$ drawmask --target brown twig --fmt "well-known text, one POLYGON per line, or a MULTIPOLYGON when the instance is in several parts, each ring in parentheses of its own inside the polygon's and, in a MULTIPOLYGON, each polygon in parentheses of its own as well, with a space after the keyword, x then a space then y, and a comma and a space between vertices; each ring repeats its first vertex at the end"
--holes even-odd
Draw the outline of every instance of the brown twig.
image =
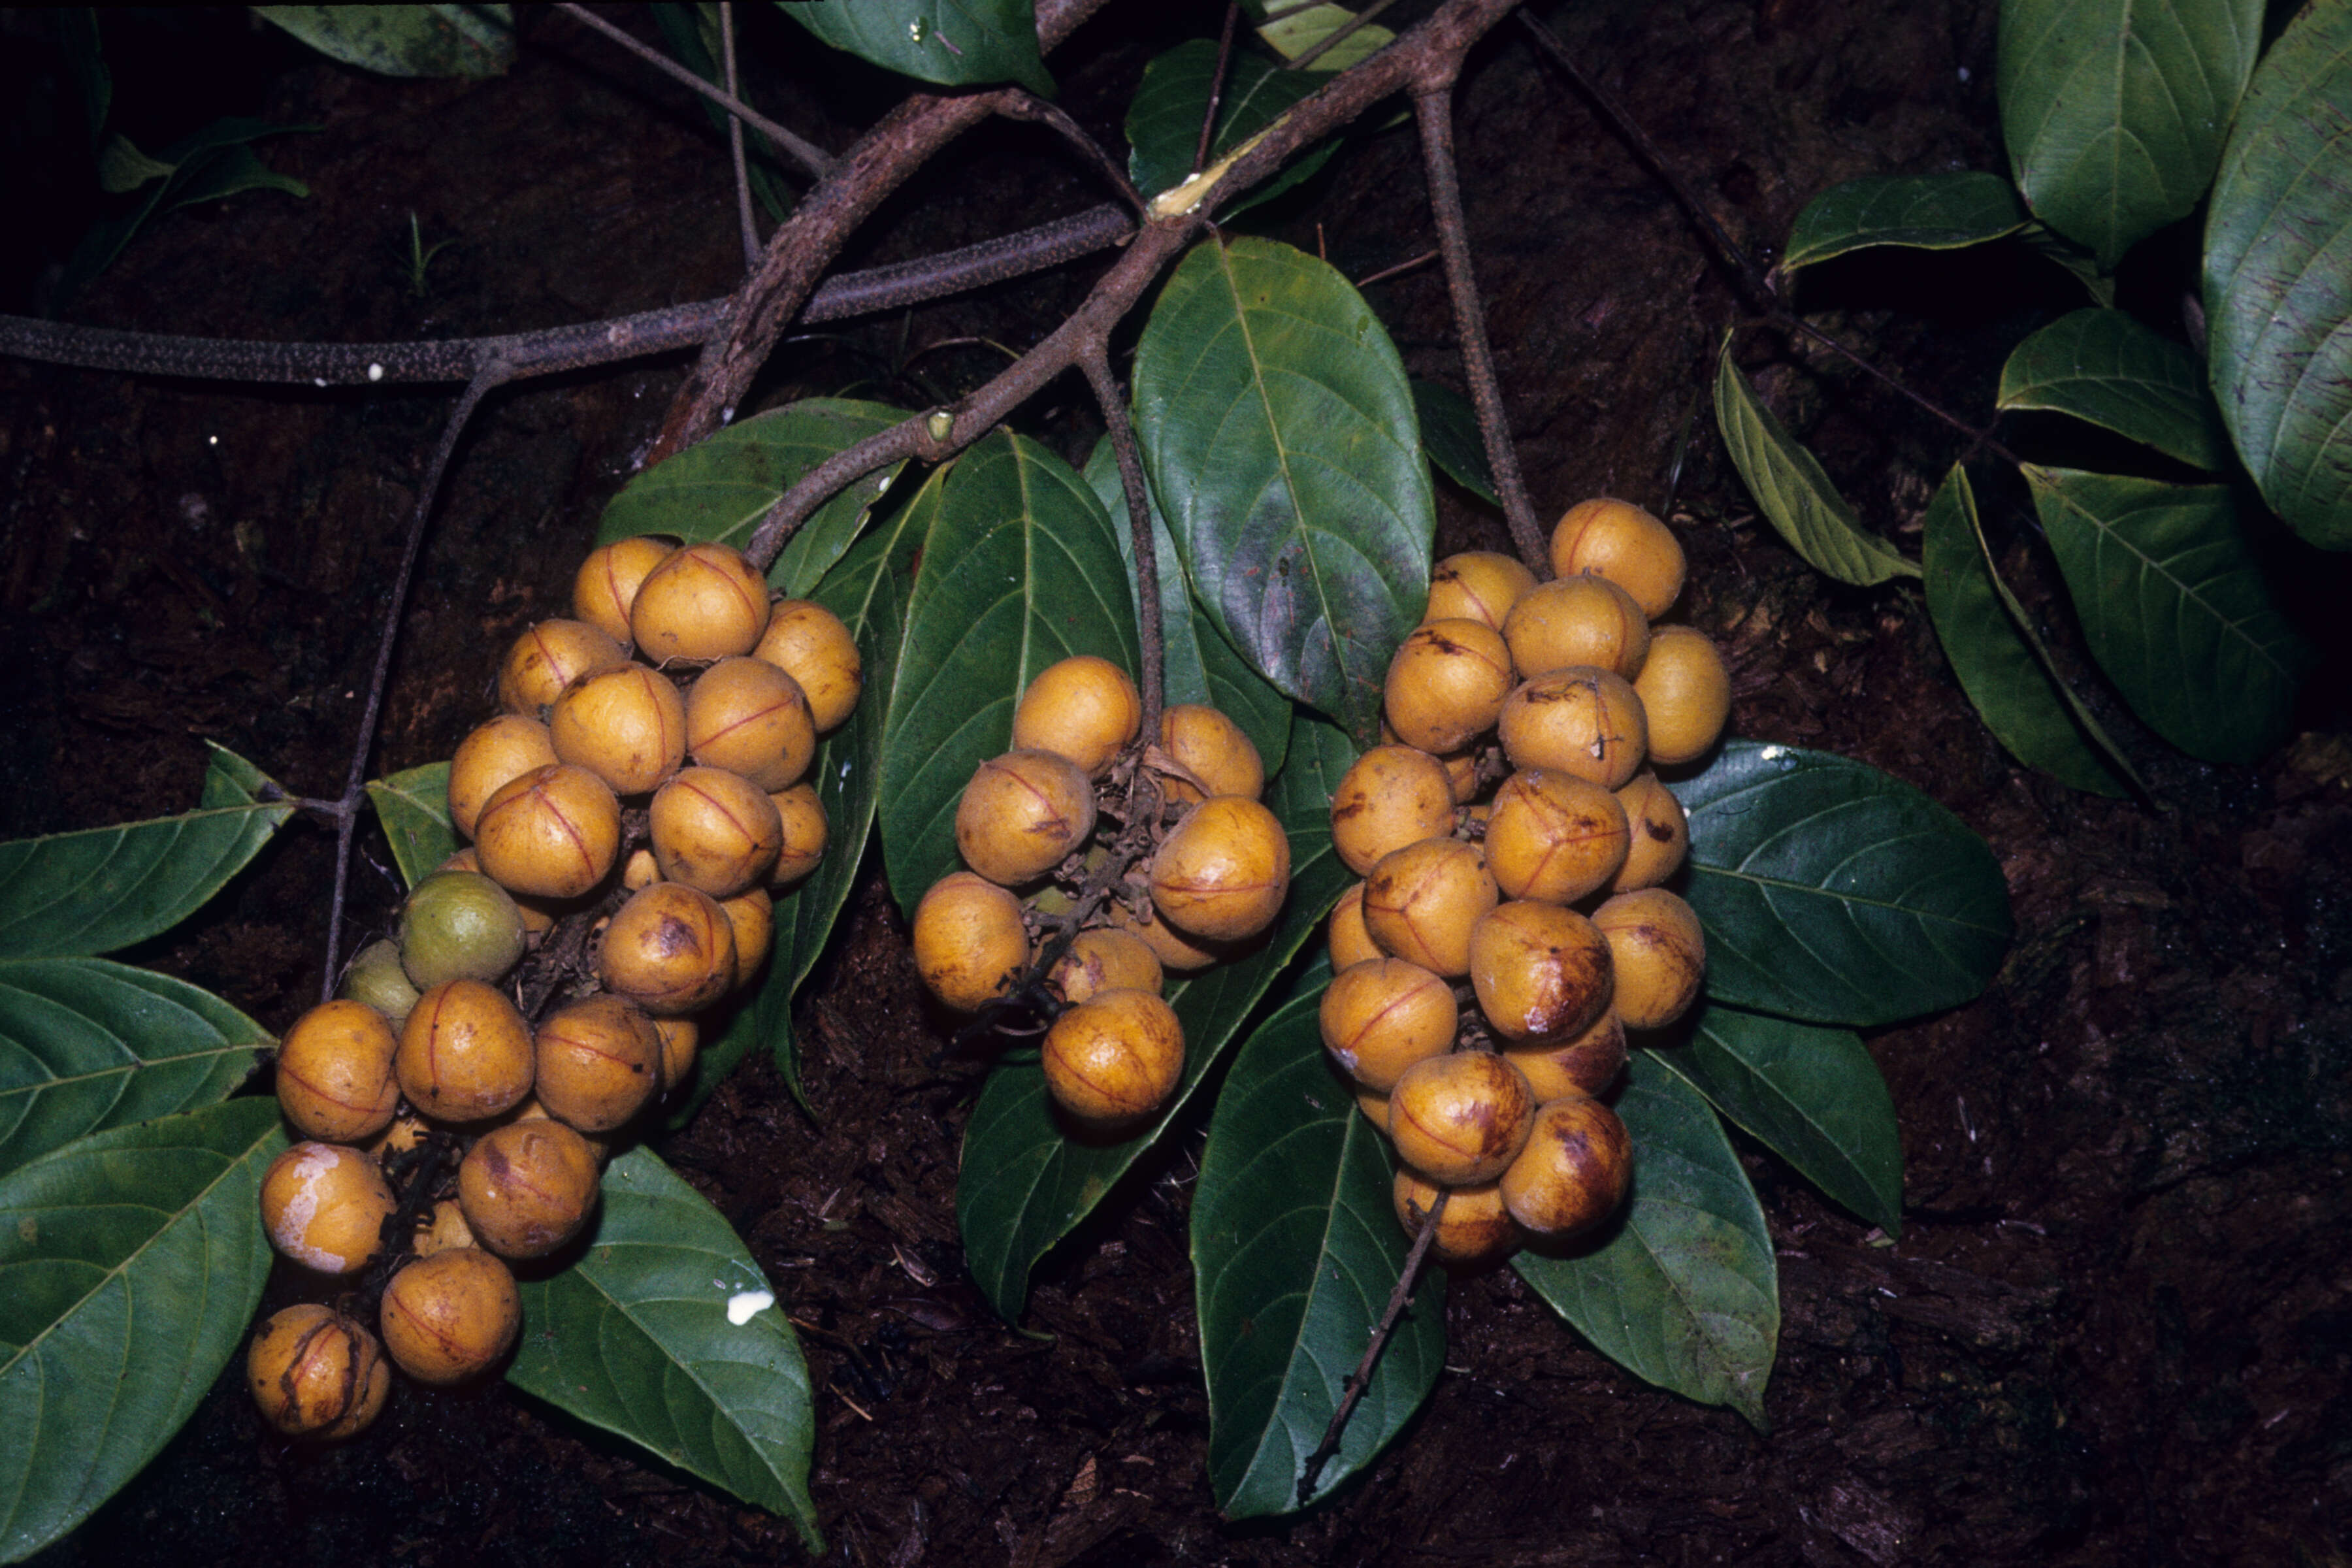
POLYGON ((1412 258, 1355 280, 1353 286, 1360 291, 1374 284, 1387 280, 1440 258, 1442 252, 1437 249, 1431 249, 1412 258))
POLYGON ((1217 54, 1194 155, 1188 173, 1196 174, 1206 165, 1229 68, 1240 5, 1238 0, 1229 0, 1223 23, 1217 54))
POLYGON ((1141 214, 1147 202, 1134 186, 1124 166, 1063 110, 1026 90, 1012 89, 1002 96, 997 111, 1005 118, 1047 126, 1066 140, 1133 209, 1141 214))
POLYGON ((764 570, 803 521, 827 499, 867 473, 901 459, 940 463, 976 441, 1055 377, 1077 365, 1085 344, 1105 339, 1171 260, 1209 226, 1208 207, 1264 182, 1302 149, 1349 123, 1393 91, 1450 83, 1468 48, 1517 5, 1519 0, 1450 0, 1392 46, 1347 71, 1285 113, 1217 171, 1217 177, 1180 186, 1190 205, 1178 211, 1160 211, 1174 193, 1155 199, 1154 215, 1076 312, 1013 365, 954 405, 928 411, 866 439, 817 465, 780 496, 745 545, 747 557, 764 570))
POLYGON ((1460 195, 1450 110, 1452 78, 1415 90, 1412 102, 1420 131, 1433 216, 1436 224, 1465 368, 1489 464, 1515 544, 1526 563, 1539 576, 1549 575, 1549 552, 1521 476, 1487 338, 1481 299, 1476 285, 1460 195))
POLYGON ((1080 348, 1078 362, 1101 407, 1121 480, 1135 559, 1138 627, 1142 660, 1140 734, 1148 743, 1157 742, 1164 698, 1164 637, 1159 567, 1146 482, 1127 409, 1125 393, 1109 366, 1107 344, 1100 338, 1080 348))
MULTIPOLYGON (((730 115, 728 121, 730 146, 747 273, 757 266, 761 249, 753 215, 742 119, 730 115)), ((718 8, 722 50, 722 65, 725 90, 731 97, 740 94, 732 0, 722 0, 718 8)))
MULTIPOLYGON (((704 344, 702 354, 674 398, 646 459, 652 464, 714 432, 727 421, 772 349, 856 227, 936 153, 1003 107, 1007 93, 983 92, 961 94, 917 93, 890 111, 847 151, 771 235, 760 264, 730 302, 725 327, 704 344)), ((1037 24, 1041 52, 1050 52, 1107 0, 1039 0, 1037 24)))
POLYGON ((1343 1395, 1319 1443, 1304 1463, 1296 1496, 1301 1504, 1308 1500, 1320 1469, 1338 1450, 1349 1418, 1368 1387, 1381 1356, 1415 1289, 1448 1201, 1449 1192, 1442 1186, 1423 1220, 1383 1313, 1357 1367, 1345 1383, 1343 1395))
POLYGON ((361 804, 365 800, 365 772, 373 750, 407 595, 439 486, 458 438, 484 395, 514 376, 511 367, 497 361, 478 372, 457 401, 429 462, 389 597, 367 696, 336 816, 337 829, 333 886, 320 996, 322 1002, 331 999, 339 976, 340 952, 352 853, 361 804))
POLYGON ((768 136, 814 177, 823 178, 835 168, 835 159, 814 144, 741 102, 731 90, 721 89, 580 5, 560 0, 556 9, 574 17, 687 87, 716 103, 739 122, 751 125, 768 136))

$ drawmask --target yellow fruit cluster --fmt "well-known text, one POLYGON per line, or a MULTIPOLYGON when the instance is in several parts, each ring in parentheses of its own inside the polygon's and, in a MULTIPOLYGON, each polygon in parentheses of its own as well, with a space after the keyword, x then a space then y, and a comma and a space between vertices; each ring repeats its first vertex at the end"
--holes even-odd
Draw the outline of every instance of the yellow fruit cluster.
POLYGON ((1161 995, 1165 972, 1194 973, 1237 952, 1271 925, 1289 891, 1290 846, 1277 818, 1258 800, 1265 779, 1261 757, 1237 725, 1213 707, 1181 703, 1162 711, 1156 743, 1135 755, 1143 707, 1132 680, 1108 659, 1078 655, 1040 671, 1015 705, 1011 752, 981 763, 960 798, 954 833, 966 869, 941 879, 918 905, 912 936, 918 971, 930 994, 951 1009, 969 1015, 1013 992, 1041 956, 1040 933, 1073 908, 1071 891, 1111 853, 1097 838, 1098 794, 1119 798, 1124 759, 1152 769, 1161 809, 1151 824, 1154 844, 1129 896, 1103 902, 1042 980, 1057 1011, 1041 1054, 1048 1092, 1076 1132, 1116 1138, 1150 1119, 1181 1079, 1185 1046, 1180 1021, 1161 995))
POLYGON ((282 1114, 300 1140, 268 1169, 261 1188, 262 1218, 276 1250, 317 1275, 350 1280, 379 1258, 391 1267, 374 1331, 345 1312, 308 1305, 286 1309, 260 1328, 248 1356, 249 1383, 266 1418, 288 1435, 343 1438, 373 1421, 390 1385, 384 1357, 424 1383, 460 1383, 498 1363, 520 1331, 520 1300, 509 1262, 550 1257, 575 1239, 592 1215, 610 1142, 691 1073, 699 1038, 692 1014, 757 975, 772 945, 772 896, 814 870, 827 826, 807 773, 818 737, 850 716, 863 679, 855 641, 838 618, 809 601, 772 604, 764 579, 731 547, 635 538, 595 550, 576 574, 572 617, 538 622, 513 643, 498 675, 502 711, 466 737, 449 768, 449 816, 471 843, 411 890, 395 939, 365 947, 343 976, 339 997, 302 1016, 281 1041, 275 1076, 282 1114), (534 1027, 503 983, 566 914, 584 924, 608 910, 534 1027), (386 1165, 435 1136, 464 1151, 447 1191, 426 1194, 415 1235, 387 1236, 398 1205, 386 1165))
POLYGON ((1344 775, 1331 800, 1335 848, 1363 879, 1343 896, 1328 927, 1334 978, 1321 1003, 1321 1034, 1333 1060, 1354 1083, 1362 1112, 1392 1138, 1402 1163, 1392 1195, 1401 1223, 1416 1234, 1441 1191, 1448 1195, 1432 1248, 1457 1265, 1492 1259, 1533 1237, 1558 1240, 1600 1223, 1622 1201, 1632 1169, 1624 1127, 1600 1099, 1625 1063, 1628 1030, 1662 1028, 1688 1010, 1704 982, 1704 938, 1690 907, 1662 886, 1684 863, 1688 828, 1677 801, 1645 764, 1691 763, 1713 748, 1728 716, 1728 670, 1709 639, 1686 626, 1654 624, 1681 593, 1685 560, 1670 529, 1639 507, 1604 498, 1573 507, 1554 530, 1549 583, 1509 556, 1471 552, 1437 564, 1423 620, 1402 645, 1385 677, 1385 738, 1344 775), (1464 1003, 1474 1001, 1494 1050, 1456 1050, 1464 1003))

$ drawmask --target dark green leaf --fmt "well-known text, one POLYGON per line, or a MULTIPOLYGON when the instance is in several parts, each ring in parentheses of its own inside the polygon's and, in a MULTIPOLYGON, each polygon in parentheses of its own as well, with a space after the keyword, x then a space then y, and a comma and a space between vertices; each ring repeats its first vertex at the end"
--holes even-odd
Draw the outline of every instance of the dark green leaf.
POLYGON ((100 188, 110 195, 121 195, 133 191, 153 180, 168 178, 174 171, 174 165, 149 157, 126 137, 118 134, 109 140, 98 160, 100 188))
POLYGON ((1032 0, 782 0, 780 10, 824 42, 884 68, 947 87, 1015 81, 1048 97, 1055 90, 1039 53, 1032 0))
POLYGON ((152 1458, 188 1418, 241 1342, 271 1265, 259 1215, 259 1177, 286 1143, 275 1100, 249 1098, 93 1134, 0 1177, 0 1562, 20 1562, 76 1526, 152 1458))
POLYGON ((1492 478, 1475 407, 1467 398, 1438 384, 1416 379, 1412 384, 1424 451, 1430 463, 1458 484, 1490 505, 1502 505, 1492 478))
POLYGON ((1817 570, 1842 582, 1866 586, 1901 576, 1917 576, 1920 570, 1879 536, 1865 531, 1811 452, 1792 437, 1761 400, 1729 355, 1727 337, 1713 388, 1717 426, 1734 463, 1761 510, 1793 550, 1817 570))
POLYGON ((1857 1035, 1740 1011, 1709 1001, 1688 1044, 1652 1052, 1656 1061, 1699 1089, 1722 1113, 1785 1160, 1832 1200, 1892 1236, 1899 1234, 1903 1190, 1903 1151, 1894 1102, 1882 1074, 1857 1035))
POLYGON ((1525 1249, 1513 1259, 1517 1272, 1597 1349, 1647 1381, 1702 1403, 1730 1405, 1760 1429, 1766 1426, 1762 1402, 1775 1356, 1780 1321, 1775 1255, 1763 1215, 1746 1173, 1705 1098, 1650 1052, 1641 1051, 1629 1063, 1627 1085, 1615 1106, 1633 1139, 1635 1162, 1632 1193, 1622 1215, 1595 1241, 1556 1256, 1525 1249))
POLYGON ((231 196, 250 190, 273 190, 304 199, 311 193, 305 183, 269 170, 249 146, 235 145, 198 157, 181 166, 165 191, 165 209, 173 210, 231 196))
MULTIPOLYGON (((56 300, 66 300, 109 266, 152 215, 191 200, 209 199, 202 195, 189 195, 221 174, 213 169, 217 153, 273 135, 316 128, 238 117, 227 117, 210 122, 163 149, 152 161, 174 170, 171 176, 147 189, 144 196, 127 209, 92 225, 68 259, 57 287, 56 300)), ((263 170, 259 184, 286 188, 299 186, 299 182, 283 181, 263 170)), ((260 166, 251 158, 227 165, 227 176, 260 166)), ((219 188, 212 195, 231 194, 219 188)))
POLYGON ((1352 878, 1329 844, 1329 794, 1358 754, 1346 736, 1329 725, 1301 714, 1295 721, 1286 764, 1269 790, 1267 803, 1283 824, 1293 849, 1293 878, 1289 899, 1271 932, 1250 956, 1170 985, 1167 994, 1184 1027, 1188 1058, 1181 1085, 1151 1125, 1128 1141, 1108 1145, 1071 1142, 1052 1113, 1040 1068, 1034 1064, 1002 1064, 991 1073, 967 1127, 958 1191, 959 1221, 967 1260, 983 1294, 1007 1321, 1018 1318, 1034 1263, 1093 1209, 1181 1113, 1195 1089, 1352 878))
POLYGON ((2352 230, 2352 192, 2345 179, 2345 125, 2352 120, 2352 7, 2329 2, 2304 7, 2253 73, 2215 184, 2205 237, 2204 298, 2212 385, 2240 454, 2271 507, 2305 539, 2327 549, 2352 549, 2352 265, 2346 260, 2352 230))
POLYGON ((278 786, 255 765, 216 743, 207 742, 208 756, 206 772, 200 788, 199 807, 205 810, 257 805, 283 797, 278 786))
MULTIPOLYGON (((671 534, 688 542, 714 541, 741 548, 782 494, 822 461, 905 419, 905 412, 884 405, 844 399, 807 399, 740 421, 637 476, 608 503, 596 531, 599 545, 641 534, 671 534)), ((790 597, 804 597, 847 549, 868 515, 905 467, 899 462, 852 484, 818 509, 789 542, 769 572, 769 581, 790 597)))
POLYGON ((770 1050, 795 1096, 801 1095, 797 1045, 791 1027, 791 1000, 817 964, 837 918, 854 888, 878 799, 885 710, 904 637, 907 601, 919 555, 939 508, 943 473, 851 549, 811 596, 843 620, 859 646, 866 691, 848 720, 819 745, 809 775, 828 824, 827 851, 815 871, 775 905, 775 943, 759 991, 716 1038, 706 1041, 690 1089, 668 1110, 666 1125, 681 1128, 723 1078, 755 1047, 770 1050))
POLYGON ((1702 774, 1670 784, 1689 816, 1692 876, 1687 896, 1706 930, 1708 995, 1726 1003, 1822 1024, 1870 1026, 1960 1005, 1974 997, 1998 970, 2012 931, 2007 890, 1999 865, 1983 841, 1948 811, 1913 787, 1849 758, 1782 745, 1730 740, 1702 774))
POLYGON ((793 1522, 813 1554, 824 1547, 806 1485, 814 1434, 812 1384, 784 1307, 748 1250, 716 1208, 641 1145, 615 1158, 604 1173, 593 1233, 575 1266, 521 1283, 525 1329, 508 1381, 586 1423, 633 1441, 663 1460, 793 1522), (745 1321, 731 1321, 730 1301, 745 1321))
MULTIPOLYGON (((1272 7, 1273 18, 1256 29, 1261 39, 1287 59, 1294 59, 1355 20, 1360 12, 1334 4, 1318 4, 1306 5, 1284 5, 1272 7)), ((1368 22, 1308 62, 1303 70, 1318 73, 1341 71, 1360 62, 1394 40, 1395 35, 1388 29, 1368 22)))
POLYGON ((1985 544, 1973 493, 1963 469, 1957 464, 1939 489, 1926 516, 1923 552, 1926 598, 1932 622, 1962 687, 1992 733, 2019 760, 2076 789, 2121 797, 2137 776, 2070 688, 2058 678, 2025 612, 1998 576, 1985 544))
MULTIPOLYGON (((1219 52, 1214 41, 1194 38, 1150 60, 1127 114, 1130 178, 1147 198, 1181 185, 1191 174, 1219 52)), ((1290 71, 1250 50, 1237 50, 1232 56, 1209 152, 1211 164, 1261 132, 1320 86, 1310 73, 1290 71)), ((1337 150, 1336 139, 1326 139, 1296 158, 1285 171, 1223 212, 1224 218, 1269 199, 1312 175, 1337 150)))
POLYGON ((2139 716, 2172 744, 2210 762, 2251 763, 2284 735, 2309 651, 2275 604, 2239 527, 2233 493, 2223 486, 2186 486, 2027 465, 2025 474, 2095 658, 2139 716))
POLYGON ((511 7, 504 5, 382 5, 320 6, 256 5, 253 10, 304 43, 339 61, 381 74, 400 77, 487 77, 501 74, 512 64, 514 46, 511 7))
POLYGON ((1275 241, 1245 238, 1195 246, 1168 282, 1140 336, 1134 375, 1139 432, 1153 485, 1199 597, 1236 647, 1281 690, 1338 718, 1366 745, 1377 735, 1382 679, 1394 652, 1426 599, 1435 512, 1409 385, 1390 338, 1345 278, 1323 262, 1275 241))
POLYGON ((1999 175, 1979 172, 1956 172, 1927 175, 1871 177, 1844 182, 1822 192, 1808 204, 1793 224, 1781 265, 1791 270, 1864 248, 1885 246, 1940 250, 1969 247, 2015 233, 2031 217, 2014 186, 1999 175))
POLYGON ((2192 210, 2212 177, 2235 107, 2258 49, 2264 0, 2002 0, 1999 27, 1998 89, 2002 127, 2018 186, 2039 218, 2091 248, 2110 271, 2133 243, 2192 210))
POLYGON ((98 958, 0 961, 0 1173, 5 1173, 91 1132, 182 1111, 223 1100, 248 1076, 272 1037, 236 1009, 199 988, 170 977, 98 958))
POLYGON ((425 764, 367 784, 366 787, 405 885, 413 887, 461 848, 461 841, 450 819, 448 805, 448 761, 425 764))
POLYGON ((978 764, 1010 749, 1013 710, 1023 689, 1045 667, 1076 654, 1102 656, 1132 674, 1139 660, 1129 579, 1109 520, 1083 479, 1044 447, 1001 431, 974 445, 946 472, 908 606, 908 631, 890 695, 882 747, 880 826, 893 895, 908 913, 933 882, 959 868, 952 822, 962 792, 978 764))
POLYGON ((167 930, 205 902, 267 843, 294 809, 282 802, 212 808, 119 826, 0 843, 0 958, 82 956, 121 949, 167 930))
MULTIPOLYGON (((1330 970, 1320 955, 1293 984, 1293 997, 1243 1045, 1219 1096, 1194 1191, 1191 1230, 1202 1358, 1210 1404, 1209 1472, 1220 1510, 1228 1520, 1286 1513, 1299 1508, 1298 1482, 1400 1279, 1411 1243, 1396 1221, 1391 1194, 1395 1164, 1383 1138, 1358 1110, 1351 1088, 1332 1070, 1321 1041, 1317 1012, 1330 970)), ((1444 1358, 1444 1271, 1426 1269, 1332 1456, 1318 1473, 1312 1496, 1322 1497, 1372 1460, 1426 1398, 1444 1358)))
MULTIPOLYGON (((1257 750, 1268 778, 1281 768, 1291 724, 1290 700, 1266 682, 1227 643, 1189 592, 1180 557, 1163 515, 1150 497, 1148 475, 1146 487, 1160 578, 1162 622, 1164 696, 1167 703, 1200 703, 1218 708, 1238 725, 1257 750)), ((1133 534, 1127 519, 1125 496, 1113 453, 1107 439, 1098 443, 1083 473, 1110 518, 1132 583, 1134 576, 1133 534)))
POLYGON ((2002 410, 2032 409, 2067 414, 2150 447, 2193 467, 2217 472, 2229 465, 2230 445, 2195 353, 2117 310, 2087 309, 2071 313, 2032 335, 2015 349, 2002 369, 1997 405, 2002 410))
POLYGON ((2112 275, 2101 268, 2094 253, 2054 231, 2037 220, 2028 224, 2019 233, 2020 243, 2027 249, 2042 257, 2074 277, 2099 309, 2113 309, 2116 302, 2116 285, 2112 275))

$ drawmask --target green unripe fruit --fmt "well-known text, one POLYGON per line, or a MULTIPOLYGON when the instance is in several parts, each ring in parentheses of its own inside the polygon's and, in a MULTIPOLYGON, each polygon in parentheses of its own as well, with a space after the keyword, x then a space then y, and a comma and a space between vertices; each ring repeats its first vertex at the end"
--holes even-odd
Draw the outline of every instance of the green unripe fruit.
POLYGON ((355 957, 338 987, 340 996, 368 1005, 383 1015, 396 1031, 419 997, 419 988, 409 980, 402 963, 399 944, 391 939, 383 939, 364 946, 355 957))
POLYGON ((428 876, 413 889, 402 913, 399 940, 402 968, 420 992, 455 979, 473 979, 495 984, 514 967, 524 952, 525 931, 522 914, 509 893, 491 879, 476 872, 450 871, 428 876))

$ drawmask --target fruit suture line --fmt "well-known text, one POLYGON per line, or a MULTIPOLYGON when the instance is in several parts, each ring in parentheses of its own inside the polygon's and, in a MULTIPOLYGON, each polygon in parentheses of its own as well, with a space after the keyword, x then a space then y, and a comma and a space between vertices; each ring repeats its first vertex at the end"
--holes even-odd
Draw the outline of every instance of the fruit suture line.
POLYGON ((772 945, 772 897, 815 869, 828 833, 808 772, 820 733, 845 721, 860 695, 862 667, 847 627, 813 602, 771 603, 764 579, 731 547, 633 538, 596 550, 575 576, 573 617, 538 622, 514 641, 499 673, 500 712, 470 732, 450 762, 448 815, 469 846, 416 884, 403 908, 397 937, 365 948, 341 979, 341 994, 300 1017, 281 1042, 277 1083, 280 1110, 300 1140, 268 1169, 259 1198, 265 1229, 278 1252, 326 1279, 359 1279, 336 1307, 291 1307, 262 1327, 248 1353, 249 1384, 266 1418, 289 1436, 341 1439, 366 1427, 383 1405, 391 1364, 426 1384, 468 1382, 501 1363, 520 1333, 521 1302, 509 1263, 547 1258, 572 1243, 594 1211, 602 1163, 648 1108, 688 1081, 699 1040, 693 1015, 758 975, 772 945))

